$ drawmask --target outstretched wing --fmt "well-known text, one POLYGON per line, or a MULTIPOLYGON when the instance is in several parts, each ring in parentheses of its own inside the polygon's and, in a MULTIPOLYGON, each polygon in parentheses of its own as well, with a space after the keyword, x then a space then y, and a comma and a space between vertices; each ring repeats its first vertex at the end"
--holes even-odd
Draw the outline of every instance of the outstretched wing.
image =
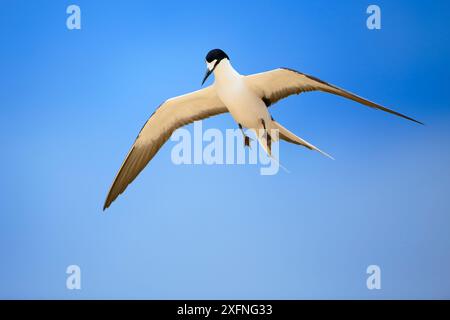
POLYGON ((104 205, 103 211, 118 197, 137 176, 154 156, 175 130, 180 127, 195 121, 223 113, 228 111, 216 94, 214 87, 210 86, 209 87, 187 94, 169 99, 165 102, 153 113, 140 132, 124 161, 110 189, 104 205))
POLYGON ((424 124, 405 115, 372 102, 365 99, 314 77, 291 69, 284 68, 281 68, 270 71, 246 76, 247 83, 259 96, 268 106, 273 104, 280 100, 293 94, 299 94, 303 92, 314 91, 321 91, 341 96, 355 101, 367 106, 387 112, 421 124, 424 124))

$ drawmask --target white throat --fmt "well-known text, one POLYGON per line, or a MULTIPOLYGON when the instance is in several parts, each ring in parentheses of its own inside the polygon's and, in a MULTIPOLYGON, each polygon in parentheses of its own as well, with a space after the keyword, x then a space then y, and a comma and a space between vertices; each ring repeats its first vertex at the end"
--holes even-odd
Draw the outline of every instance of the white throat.
POLYGON ((217 66, 214 70, 214 74, 215 80, 219 84, 228 82, 240 77, 240 75, 232 66, 229 60, 227 59, 223 59, 217 66))

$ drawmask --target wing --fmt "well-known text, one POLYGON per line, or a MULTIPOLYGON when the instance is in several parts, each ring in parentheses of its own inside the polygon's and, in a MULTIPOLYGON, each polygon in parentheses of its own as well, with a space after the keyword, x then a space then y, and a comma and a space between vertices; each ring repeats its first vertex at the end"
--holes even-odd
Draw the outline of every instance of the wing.
POLYGON ((124 161, 110 189, 104 205, 103 211, 119 196, 144 168, 176 129, 189 123, 219 114, 227 112, 226 108, 218 97, 213 86, 209 87, 184 95, 169 99, 165 102, 153 113, 140 132, 124 161))
POLYGON ((281 68, 265 72, 247 76, 246 77, 247 84, 259 95, 268 107, 280 100, 293 94, 299 94, 303 92, 314 91, 321 91, 341 96, 355 101, 367 106, 387 112, 415 122, 421 124, 419 121, 370 101, 337 87, 312 76, 304 74, 294 70, 285 68, 281 68))

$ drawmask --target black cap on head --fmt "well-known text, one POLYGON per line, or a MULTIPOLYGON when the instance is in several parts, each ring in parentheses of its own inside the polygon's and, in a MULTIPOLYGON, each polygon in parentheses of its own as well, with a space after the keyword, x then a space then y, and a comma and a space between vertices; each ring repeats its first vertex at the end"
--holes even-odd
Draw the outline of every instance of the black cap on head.
POLYGON ((208 63, 213 62, 211 61, 217 60, 218 62, 225 58, 229 60, 229 58, 228 56, 223 50, 219 49, 214 49, 210 51, 209 51, 205 58, 208 63))

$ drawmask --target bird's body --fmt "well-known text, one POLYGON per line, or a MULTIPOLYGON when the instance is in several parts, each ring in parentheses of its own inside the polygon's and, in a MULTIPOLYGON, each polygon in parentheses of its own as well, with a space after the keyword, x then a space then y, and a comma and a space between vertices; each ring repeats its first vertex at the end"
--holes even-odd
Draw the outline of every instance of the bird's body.
POLYGON ((257 130, 262 129, 262 119, 265 123, 270 124, 271 118, 267 108, 265 104, 247 84, 245 80, 245 76, 240 75, 232 66, 229 61, 224 61, 218 65, 218 66, 214 72, 215 76, 215 82, 213 86, 216 91, 219 98, 226 107, 236 122, 249 129, 257 130))
MULTIPOLYGON (((104 210, 117 198, 136 177, 153 157, 176 129, 191 122, 224 113, 229 112, 240 127, 244 127, 254 130, 258 141, 270 156, 272 141, 278 137, 285 141, 306 147, 331 157, 318 148, 289 131, 271 117, 268 107, 280 100, 291 95, 311 91, 320 91, 330 93, 353 100, 364 105, 387 112, 418 123, 420 122, 402 114, 365 99, 314 77, 291 69, 281 68, 246 76, 239 74, 233 67, 227 54, 218 48, 209 52, 206 57, 207 71, 203 80, 203 84, 210 74, 214 73, 215 81, 213 85, 200 90, 169 99, 162 104, 152 115, 145 124, 124 161, 110 189, 104 205, 104 210), (273 128, 278 133, 272 136, 273 128)), ((249 146, 249 139, 243 132, 245 145, 249 146)))

